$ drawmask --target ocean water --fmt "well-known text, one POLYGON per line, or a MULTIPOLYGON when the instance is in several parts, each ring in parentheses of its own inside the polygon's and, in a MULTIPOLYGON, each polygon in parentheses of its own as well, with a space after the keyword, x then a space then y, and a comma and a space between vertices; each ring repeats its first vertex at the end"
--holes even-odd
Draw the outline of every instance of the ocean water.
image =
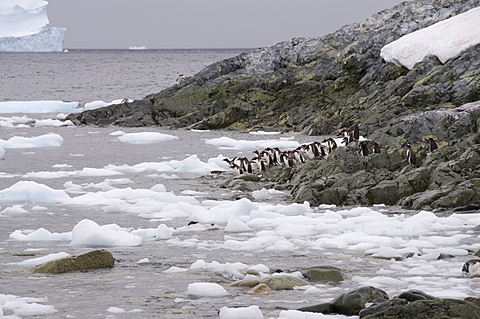
MULTIPOLYGON (((63 144, 58 147, 7 148, 4 160, 0 162, 0 304, 5 314, 22 317, 67 318, 218 318, 221 307, 246 307, 258 305, 266 318, 302 318, 298 313, 290 315, 281 311, 328 301, 345 292, 363 286, 374 286, 385 290, 391 297, 407 289, 418 289, 439 297, 461 298, 480 294, 476 279, 464 277, 461 272, 462 265, 478 247, 480 214, 458 214, 446 213, 437 216, 431 212, 408 211, 392 207, 310 207, 306 204, 291 204, 286 194, 260 200, 242 198, 246 195, 222 185, 235 174, 228 170, 219 175, 192 173, 192 156, 199 159, 193 164, 200 165, 225 157, 252 156, 251 140, 263 145, 273 143, 312 142, 316 137, 293 134, 268 135, 229 131, 164 130, 159 128, 81 127, 37 127, 33 124, 37 119, 56 118, 58 114, 0 114, 0 142, 15 138, 30 138, 54 133, 62 136, 63 144), (44 229, 52 233, 68 234, 84 218, 103 226, 116 224, 127 232, 155 229, 162 223, 174 231, 173 237, 162 240, 145 240, 141 246, 107 247, 117 260, 114 269, 56 275, 31 274, 19 263, 61 252, 74 254, 88 251, 98 247, 71 246, 68 240, 54 240, 45 231, 39 240, 17 240, 11 235, 17 232, 28 234, 44 229), (298 289, 259 295, 249 294, 249 288, 228 287, 232 282, 246 274, 240 263, 252 267, 263 265, 299 277, 305 268, 326 265, 344 270, 345 280, 339 283, 314 283, 298 289), (75 200, 75 204, 28 201, 31 192, 40 190, 40 185, 65 192, 75 200), (121 142, 118 137, 123 134, 149 132, 173 135, 178 139, 154 143, 136 144, 121 142), (216 283, 227 289, 228 295, 215 297, 190 296, 187 292, 191 283, 216 283), (36 186, 19 191, 27 200, 4 200, 18 182, 34 182, 36 186), (250 227, 249 231, 224 231, 233 222, 250 227), (21 304, 22 298, 41 298, 35 305, 30 302, 31 313, 21 304), (4 302, 7 295, 18 296, 17 313, 12 305, 4 302), (152 196, 151 188, 158 189, 161 183, 167 192, 159 197, 152 196), (191 220, 201 221, 204 227, 185 228, 191 220), (39 304, 54 307, 55 311, 42 314, 39 304), (20 119, 25 125, 3 125, 20 119), (401 258, 409 253, 418 255, 411 258, 401 258), (212 221, 218 228, 208 228, 212 221)), ((73 51, 64 53, 0 54, 1 64, 0 101, 41 100, 77 101, 81 104, 98 100, 108 101, 124 97, 138 99, 173 84, 179 73, 191 75, 212 62, 239 54, 243 50, 166 50, 126 51, 73 51)), ((318 318, 343 318, 332 315, 318 318)), ((92 234, 99 243, 101 235, 92 234)), ((49 199, 48 191, 42 197, 49 199)))
POLYGON ((71 50, 67 52, 43 53, 0 53, 0 101, 25 101, 48 100, 77 101, 81 104, 98 100, 109 102, 118 98, 140 99, 176 83, 175 81, 179 74, 191 76, 213 62, 238 55, 249 49, 185 49, 183 50, 71 50))

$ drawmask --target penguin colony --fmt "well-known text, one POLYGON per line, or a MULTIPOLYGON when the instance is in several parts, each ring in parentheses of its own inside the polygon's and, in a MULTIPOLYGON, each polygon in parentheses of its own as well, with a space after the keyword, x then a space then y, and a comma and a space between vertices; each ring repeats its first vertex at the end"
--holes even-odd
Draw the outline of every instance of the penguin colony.
MULTIPOLYGON (((286 167, 296 167, 313 159, 320 159, 324 158, 334 151, 338 146, 336 141, 332 138, 327 138, 320 142, 316 141, 308 144, 301 145, 294 150, 282 151, 277 147, 271 148, 269 147, 261 151, 256 150, 252 153, 256 155, 250 159, 243 157, 230 159, 225 157, 223 161, 227 162, 230 168, 234 170, 237 174, 252 173, 255 171, 265 171, 267 167, 273 166, 286 167)), ((380 147, 376 142, 368 141, 359 142, 360 132, 357 125, 352 131, 346 130, 342 130, 340 136, 343 136, 341 143, 346 146, 351 143, 358 143, 359 147, 359 154, 366 156, 372 153, 380 153, 380 147)))
MULTIPOLYGON (((255 157, 249 159, 245 157, 234 157, 233 159, 225 158, 222 160, 228 163, 230 168, 238 174, 252 173, 256 171, 264 171, 269 167, 273 166, 286 167, 296 167, 303 164, 312 159, 320 159, 324 158, 334 151, 338 146, 333 138, 328 138, 320 142, 316 141, 308 144, 301 145, 294 150, 282 151, 278 147, 272 148, 269 147, 261 151, 254 150, 255 157)), ((360 137, 360 131, 357 125, 351 130, 344 129, 339 133, 342 138, 341 143, 345 146, 355 142, 359 149, 358 153, 363 156, 381 153, 381 149, 378 143, 374 141, 368 140, 359 141, 360 137)), ((409 143, 402 145, 407 149, 406 154, 406 159, 409 165, 417 165, 416 154, 409 143)), ((429 151, 433 153, 438 147, 437 143, 431 136, 427 141, 429 151)))

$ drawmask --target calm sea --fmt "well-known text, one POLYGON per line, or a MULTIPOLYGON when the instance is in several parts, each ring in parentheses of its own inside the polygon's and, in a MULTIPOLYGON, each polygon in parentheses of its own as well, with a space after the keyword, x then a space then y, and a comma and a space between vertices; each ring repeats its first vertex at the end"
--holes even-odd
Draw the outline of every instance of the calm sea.
POLYGON ((118 98, 141 99, 150 93, 155 93, 173 84, 180 73, 190 77, 213 62, 238 55, 248 49, 175 49, 171 50, 71 50, 67 52, 55 53, 0 53, 0 101, 24 101, 47 100, 77 101, 82 105, 87 102, 102 100, 108 102, 118 98))

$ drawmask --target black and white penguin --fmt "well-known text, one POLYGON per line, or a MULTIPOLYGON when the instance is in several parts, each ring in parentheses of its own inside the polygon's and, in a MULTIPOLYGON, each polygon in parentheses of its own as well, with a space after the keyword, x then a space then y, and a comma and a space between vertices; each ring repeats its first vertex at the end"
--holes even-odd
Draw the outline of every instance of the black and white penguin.
POLYGON ((436 141, 431 137, 430 137, 427 142, 428 144, 428 148, 430 152, 432 152, 436 150, 437 148, 438 150, 438 145, 436 141))
POLYGON ((239 159, 240 163, 239 167, 240 166, 244 172, 248 173, 252 173, 253 171, 252 166, 250 160, 249 161, 246 157, 242 157, 240 158, 239 159))
POLYGON ((180 74, 176 80, 177 81, 179 85, 183 85, 185 83, 186 79, 186 77, 182 74, 180 74))
POLYGON ((354 136, 352 136, 354 141, 359 141, 360 135, 360 131, 358 125, 355 125, 354 130, 353 128, 352 135, 354 136))
POLYGON ((413 150, 410 144, 404 144, 403 146, 407 148, 407 161, 409 164, 416 165, 417 163, 416 158, 416 154, 413 150))
POLYGON ((478 275, 479 274, 474 274, 476 270, 480 267, 480 259, 473 259, 468 261, 463 265, 462 270, 463 273, 468 276, 478 275))
POLYGON ((359 143, 360 151, 359 151, 362 156, 368 156, 369 153, 370 155, 370 150, 368 148, 368 142, 364 141, 363 141, 359 143))
POLYGON ((376 154, 380 154, 381 152, 380 146, 379 146, 377 142, 372 142, 373 146, 373 153, 376 154))

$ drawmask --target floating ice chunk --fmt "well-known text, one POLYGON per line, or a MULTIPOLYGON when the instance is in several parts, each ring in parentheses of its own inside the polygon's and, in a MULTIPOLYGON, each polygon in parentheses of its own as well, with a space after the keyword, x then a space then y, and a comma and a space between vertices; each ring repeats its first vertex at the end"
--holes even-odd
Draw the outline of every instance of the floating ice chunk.
POLYGON ((21 149, 25 148, 48 147, 60 147, 63 143, 63 138, 59 134, 52 133, 30 138, 15 136, 6 141, 0 139, 0 146, 6 149, 13 148, 17 148, 21 149))
POLYGON ((0 212, 0 215, 13 214, 19 214, 28 213, 28 211, 21 207, 23 206, 19 205, 13 205, 12 207, 8 207, 4 209, 4 210, 0 212))
POLYGON ((8 101, 6 102, 0 102, 0 113, 47 113, 64 112, 69 113, 77 111, 78 102, 49 101, 8 101))
MULTIPOLYGON (((13 312, 15 316, 6 316, 6 318, 19 318, 27 316, 38 316, 51 314, 59 311, 55 309, 54 306, 48 305, 43 305, 32 301, 32 299, 35 300, 35 298, 18 298, 20 299, 9 300, 5 301, 0 309, 13 312)), ((43 302, 43 299, 38 301, 43 302)), ((0 302, 1 305, 1 299, 0 302)))
POLYGON ((166 273, 177 273, 186 272, 190 269, 186 268, 182 268, 174 266, 173 266, 163 272, 166 273))
POLYGON ((118 307, 110 307, 106 309, 107 312, 114 313, 125 313, 126 311, 125 309, 118 307))
POLYGON ((178 137, 172 135, 155 132, 140 132, 136 133, 126 133, 118 137, 121 142, 133 144, 147 144, 178 139, 178 137))
POLYGON ((106 176, 125 175, 122 173, 114 170, 106 169, 87 168, 83 168, 79 173, 78 171, 78 176, 106 176))
POLYGON ((195 261, 190 267, 190 269, 194 270, 197 269, 201 269, 206 267, 206 262, 202 259, 195 261))
POLYGON ((145 258, 138 260, 137 263, 149 263, 150 262, 149 258, 145 258))
POLYGON ((25 232, 20 230, 15 230, 9 237, 12 239, 22 241, 70 241, 72 237, 71 232, 61 233, 52 233, 44 228, 40 228, 32 232, 29 232, 25 234, 25 232))
POLYGON ((249 226, 244 223, 234 216, 230 216, 228 220, 228 222, 224 230, 224 231, 229 232, 247 232, 252 230, 249 226))
POLYGON ((62 121, 55 119, 46 119, 42 120, 36 120, 34 126, 35 127, 51 127, 70 126, 76 126, 70 120, 62 121))
POLYGON ((258 306, 254 305, 249 307, 230 308, 226 307, 222 307, 219 312, 219 315, 220 319, 263 319, 264 317, 262 312, 258 306))
POLYGON ((18 265, 22 267, 29 268, 50 261, 69 256, 69 254, 65 252, 60 252, 58 253, 50 254, 46 256, 34 258, 32 259, 28 259, 18 263, 11 263, 17 265, 18 265))
POLYGON ((41 184, 31 181, 20 181, 8 188, 4 189, 0 191, 0 201, 19 202, 30 202, 53 203, 63 202, 70 199, 70 198, 64 191, 60 190, 55 190, 45 185, 41 184))
POLYGON ((166 224, 161 224, 157 227, 155 237, 158 240, 165 240, 170 239, 172 238, 173 230, 165 225, 166 224))
POLYGON ((100 226, 96 223, 88 219, 84 219, 74 226, 72 233, 72 238, 71 245, 76 246, 99 247, 128 246, 138 246, 142 244, 142 237, 132 234, 116 225, 108 225, 100 226))
POLYGON ((225 296, 229 293, 220 285, 215 283, 211 283, 202 282, 198 283, 192 283, 188 285, 187 292, 190 296, 197 297, 220 297, 225 296))

